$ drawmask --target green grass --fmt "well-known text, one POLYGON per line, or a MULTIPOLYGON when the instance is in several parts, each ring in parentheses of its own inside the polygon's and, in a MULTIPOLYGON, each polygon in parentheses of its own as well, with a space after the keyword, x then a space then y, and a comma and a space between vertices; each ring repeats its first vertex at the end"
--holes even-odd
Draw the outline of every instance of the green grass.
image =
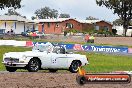
POLYGON ((105 54, 93 53, 89 53, 83 52, 80 54, 86 54, 89 59, 89 62, 90 64, 86 66, 84 66, 84 69, 88 72, 105 72, 120 71, 132 71, 132 56, 126 56, 112 55, 105 54))
MULTIPOLYGON (((83 54, 87 55, 88 59, 89 57, 89 62, 90 64, 86 66, 84 66, 84 69, 88 72, 105 72, 120 71, 124 71, 122 70, 131 71, 132 69, 132 56, 122 56, 112 55, 102 54, 96 53, 82 52, 78 52, 79 54, 83 54)), ((5 68, 3 64, 1 62, 2 62, 3 54, 9 52, 14 52, 27 51, 32 49, 30 48, 17 47, 7 46, 0 46, 0 72, 1 71, 5 70, 5 68)), ((19 71, 21 71, 20 69, 19 71)))

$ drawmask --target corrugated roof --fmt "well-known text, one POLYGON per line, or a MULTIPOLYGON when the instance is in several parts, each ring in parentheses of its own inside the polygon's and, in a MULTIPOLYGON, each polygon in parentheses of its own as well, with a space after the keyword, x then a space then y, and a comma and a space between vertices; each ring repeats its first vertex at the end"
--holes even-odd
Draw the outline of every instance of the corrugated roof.
POLYGON ((60 22, 65 21, 73 18, 59 18, 57 19, 36 19, 33 21, 37 23, 42 22, 60 22))
POLYGON ((102 20, 77 20, 81 23, 87 23, 92 24, 93 23, 100 22, 102 20))
POLYGON ((81 23, 88 23, 90 24, 102 21, 100 20, 82 20, 71 18, 59 18, 57 19, 36 19, 33 21, 37 23, 42 22, 60 22, 72 19, 81 23))
POLYGON ((27 23, 30 22, 34 22, 32 21, 27 19, 20 16, 14 15, 1 15, 0 18, 0 20, 5 21, 14 21, 27 22, 27 23))
POLYGON ((72 19, 81 23, 89 23, 90 24, 102 21, 106 22, 110 24, 112 24, 108 22, 103 20, 81 20, 74 18, 64 18, 50 19, 41 19, 29 20, 20 16, 14 15, 9 15, 11 16, 7 15, 1 15, 0 18, 0 20, 5 21, 17 21, 29 23, 34 23, 47 22, 61 22, 72 19))

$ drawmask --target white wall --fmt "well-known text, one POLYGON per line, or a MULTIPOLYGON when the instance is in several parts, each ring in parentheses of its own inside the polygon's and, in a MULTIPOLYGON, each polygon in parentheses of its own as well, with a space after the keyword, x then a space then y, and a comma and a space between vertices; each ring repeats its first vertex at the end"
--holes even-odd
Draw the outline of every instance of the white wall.
POLYGON ((15 34, 21 34, 21 32, 24 32, 24 23, 22 22, 17 22, 16 25, 16 29, 14 29, 15 34))
POLYGON ((4 21, 0 21, 0 29, 5 29, 5 22, 4 21))
POLYGON ((15 21, 5 21, 1 21, 0 24, 0 29, 7 29, 5 30, 6 32, 11 30, 12 28, 14 31, 15 27, 15 21), (6 22, 6 28, 5 26, 5 22, 6 22))
POLYGON ((29 30, 27 29, 32 30, 33 28, 33 24, 31 23, 26 23, 25 26, 25 30, 29 30))
MULTIPOLYGON (((21 34, 21 32, 24 32, 24 22, 16 22, 16 29, 15 26, 15 21, 5 21, 0 21, 0 29, 7 29, 5 31, 7 34, 7 31, 11 31, 12 28, 16 35, 17 34, 21 34), (6 22, 6 28, 5 26, 5 22, 6 22)), ((29 29, 32 30, 33 28, 33 24, 31 23, 25 23, 25 31, 29 29)), ((38 30, 37 26, 35 26, 35 30, 36 28, 38 30)))
POLYGON ((127 32, 127 34, 125 35, 131 36, 132 30, 132 29, 128 29, 127 32))
MULTIPOLYGON (((117 30, 117 34, 119 35, 123 35, 123 26, 115 26, 112 28, 117 30)), ((127 36, 131 36, 132 30, 132 29, 128 29, 126 34, 127 36)))
POLYGON ((0 29, 7 29, 5 31, 7 34, 7 31, 11 31, 11 28, 15 33, 16 34, 21 34, 22 31, 23 33, 24 27, 24 23, 22 22, 16 22, 16 29, 15 26, 15 21, 5 21, 1 21, 0 24, 0 29), (5 26, 5 22, 6 22, 6 28, 5 26))

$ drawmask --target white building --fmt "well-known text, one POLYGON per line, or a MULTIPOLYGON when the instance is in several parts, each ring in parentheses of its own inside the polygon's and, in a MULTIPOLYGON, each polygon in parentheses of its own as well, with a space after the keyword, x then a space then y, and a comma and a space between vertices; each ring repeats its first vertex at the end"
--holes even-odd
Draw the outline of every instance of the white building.
POLYGON ((11 28, 15 33, 16 34, 21 34, 21 32, 23 32, 29 29, 29 30, 33 30, 34 29, 35 31, 36 27, 36 23, 35 23, 32 21, 27 19, 20 16, 12 15, 8 16, 10 15, 1 15, 0 18, 0 29, 5 29, 5 33, 7 33, 7 31, 11 31, 11 28))
MULTIPOLYGON (((117 34, 119 35, 123 35, 123 30, 124 32, 123 27, 124 26, 112 26, 114 27, 112 28, 117 30, 117 34)), ((131 36, 132 33, 132 29, 127 29, 126 35, 129 36, 131 36)))

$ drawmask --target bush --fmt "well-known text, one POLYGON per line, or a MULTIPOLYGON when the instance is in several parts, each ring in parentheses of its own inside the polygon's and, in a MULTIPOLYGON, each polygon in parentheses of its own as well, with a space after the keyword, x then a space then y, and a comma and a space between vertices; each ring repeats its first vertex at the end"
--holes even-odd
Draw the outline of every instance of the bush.
POLYGON ((116 29, 112 29, 112 32, 115 36, 117 32, 117 30, 116 29))
POLYGON ((81 33, 86 34, 88 33, 89 34, 94 34, 98 32, 97 30, 91 29, 83 29, 85 30, 81 33))
POLYGON ((77 33, 81 32, 75 29, 70 29, 65 31, 65 32, 69 33, 74 32, 72 33, 77 33))

